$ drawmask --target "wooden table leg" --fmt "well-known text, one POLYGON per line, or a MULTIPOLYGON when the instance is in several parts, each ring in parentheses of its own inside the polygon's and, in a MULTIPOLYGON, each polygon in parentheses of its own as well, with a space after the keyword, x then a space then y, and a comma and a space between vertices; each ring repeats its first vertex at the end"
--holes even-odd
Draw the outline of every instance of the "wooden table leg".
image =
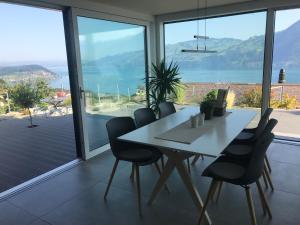
MULTIPOLYGON (((149 206, 153 202, 155 198, 164 185, 166 181, 174 169, 176 166, 176 168, 179 173, 182 180, 189 192, 194 202, 200 213, 203 207, 203 203, 201 198, 190 176, 184 163, 185 158, 186 160, 186 155, 183 153, 172 151, 166 151, 165 149, 164 153, 168 158, 167 163, 163 171, 161 176, 156 184, 156 185, 152 193, 148 202, 149 206)), ((211 221, 206 211, 205 214, 205 221, 207 224, 211 224, 211 221)))
POLYGON ((153 202, 158 193, 160 192, 166 182, 166 181, 174 169, 175 167, 175 163, 170 159, 168 159, 166 164, 159 179, 156 184, 148 202, 148 203, 150 206, 153 202))

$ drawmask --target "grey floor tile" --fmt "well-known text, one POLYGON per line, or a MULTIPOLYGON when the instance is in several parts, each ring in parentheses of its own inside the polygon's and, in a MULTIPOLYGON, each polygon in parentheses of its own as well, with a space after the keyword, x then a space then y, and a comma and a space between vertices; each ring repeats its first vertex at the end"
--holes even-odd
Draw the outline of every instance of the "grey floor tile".
POLYGON ((38 218, 21 209, 6 201, 2 202, 0 202, 0 224, 7 225, 27 225, 37 219, 38 218))

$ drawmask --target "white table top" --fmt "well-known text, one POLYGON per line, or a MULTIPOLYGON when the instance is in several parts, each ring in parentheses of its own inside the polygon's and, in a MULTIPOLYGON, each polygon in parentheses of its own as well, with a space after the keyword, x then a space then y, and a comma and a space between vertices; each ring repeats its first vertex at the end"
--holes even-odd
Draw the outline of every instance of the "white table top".
MULTIPOLYGON (((154 122, 148 125, 126 134, 119 137, 119 139, 132 142, 144 144, 161 148, 192 153, 200 153, 207 156, 217 157, 251 121, 256 116, 256 112, 253 110, 238 109, 232 110, 227 110, 233 112, 226 116, 225 116, 220 120, 216 120, 214 129, 210 129, 210 131, 202 135, 191 144, 187 144, 155 138, 159 135, 171 129, 188 120, 190 116, 199 113, 199 107, 187 107, 182 110, 154 122)), ((214 123, 214 119, 209 122, 214 123)))

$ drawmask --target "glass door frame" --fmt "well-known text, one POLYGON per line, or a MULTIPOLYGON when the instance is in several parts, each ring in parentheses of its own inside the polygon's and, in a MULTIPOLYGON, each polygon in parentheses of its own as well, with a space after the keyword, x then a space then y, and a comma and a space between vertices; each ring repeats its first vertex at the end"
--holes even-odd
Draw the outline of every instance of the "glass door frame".
POLYGON ((76 92, 78 93, 80 112, 81 112, 79 118, 81 124, 81 128, 82 136, 81 134, 82 152, 82 158, 86 160, 91 158, 104 152, 110 149, 110 145, 108 144, 96 149, 90 151, 89 146, 88 132, 87 125, 85 118, 86 118, 84 102, 84 94, 83 77, 80 53, 79 35, 77 17, 85 17, 90 18, 110 21, 130 24, 137 25, 145 27, 145 67, 146 89, 146 96, 147 104, 149 104, 149 100, 148 79, 150 71, 148 66, 151 65, 151 57, 149 49, 150 49, 150 22, 146 21, 138 20, 133 18, 113 15, 103 13, 99 12, 82 9, 74 8, 70 8, 69 16, 71 17, 72 23, 72 27, 74 38, 75 56, 76 64, 76 68, 78 76, 77 81, 78 83, 76 92))

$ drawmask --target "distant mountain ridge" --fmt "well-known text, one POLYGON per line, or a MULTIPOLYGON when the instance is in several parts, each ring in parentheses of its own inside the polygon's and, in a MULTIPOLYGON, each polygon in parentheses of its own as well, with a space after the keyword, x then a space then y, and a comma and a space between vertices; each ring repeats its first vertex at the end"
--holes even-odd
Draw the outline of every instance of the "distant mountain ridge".
MULTIPOLYGON (((181 52, 182 49, 196 49, 196 41, 194 40, 186 41, 173 44, 169 44, 165 46, 166 58, 168 61, 172 60, 179 63, 181 69, 207 69, 211 70, 224 69, 239 69, 244 70, 259 69, 263 68, 265 36, 261 35, 262 36, 253 36, 246 40, 235 39, 231 38, 213 38, 206 40, 207 48, 211 50, 216 50, 218 53, 208 54, 186 53, 181 52)), ((286 29, 275 34, 275 39, 273 63, 275 69, 282 68, 300 68, 300 20, 286 29)), ((131 69, 144 63, 143 51, 134 51, 136 52, 125 53, 117 55, 105 57, 94 61, 86 62, 86 65, 102 65, 113 64, 116 68, 131 69)), ((199 40, 199 47, 203 48, 204 44, 204 40, 199 40)))
POLYGON ((10 66, 0 67, 0 79, 2 79, 8 82, 16 82, 39 78, 48 80, 52 80, 56 78, 57 76, 55 73, 44 67, 39 65, 22 65, 20 66, 10 66))

